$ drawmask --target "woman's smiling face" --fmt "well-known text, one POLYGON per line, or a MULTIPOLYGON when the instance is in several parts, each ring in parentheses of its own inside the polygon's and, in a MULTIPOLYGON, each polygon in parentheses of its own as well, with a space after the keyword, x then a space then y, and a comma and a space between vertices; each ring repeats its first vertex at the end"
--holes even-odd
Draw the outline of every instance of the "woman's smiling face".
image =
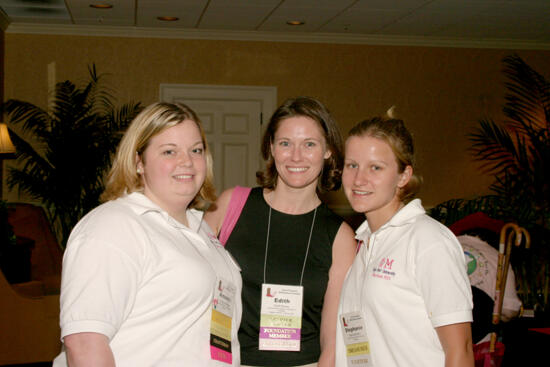
POLYGON ((352 136, 346 141, 345 161, 342 179, 345 194, 354 210, 365 214, 370 224, 370 219, 383 224, 392 217, 402 204, 398 194, 400 189, 406 185, 412 173, 412 168, 409 166, 400 174, 396 157, 389 144, 383 140, 366 135, 362 136, 352 136))
POLYGON ((303 188, 311 186, 316 186, 318 178, 324 165, 324 160, 330 157, 331 152, 327 150, 325 137, 321 128, 317 122, 309 117, 301 116, 296 116, 287 118, 281 121, 274 135, 273 141, 271 145, 271 153, 274 160, 278 175, 277 185, 285 185, 291 188, 303 188))
POLYGON ((137 169, 141 171, 145 195, 163 209, 175 217, 190 204, 201 188, 206 176, 206 159, 204 145, 197 124, 191 120, 184 121, 152 137, 141 158, 138 157, 137 169))

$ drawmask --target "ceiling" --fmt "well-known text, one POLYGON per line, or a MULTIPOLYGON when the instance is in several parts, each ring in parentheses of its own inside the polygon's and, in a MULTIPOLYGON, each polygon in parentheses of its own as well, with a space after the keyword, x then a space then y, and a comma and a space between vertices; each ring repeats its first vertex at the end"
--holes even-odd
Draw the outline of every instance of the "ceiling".
POLYGON ((177 37, 207 37, 226 39, 261 39, 288 41, 297 40, 378 43, 427 43, 454 46, 550 49, 550 0, 103 0, 0 0, 0 9, 4 11, 6 32, 51 33, 63 32, 97 34, 143 35, 177 37), (114 5, 111 9, 97 9, 89 6, 94 3, 114 5), (172 16, 180 19, 173 22, 159 21, 158 16, 172 16), (294 20, 303 21, 304 25, 292 26, 286 23, 294 20))

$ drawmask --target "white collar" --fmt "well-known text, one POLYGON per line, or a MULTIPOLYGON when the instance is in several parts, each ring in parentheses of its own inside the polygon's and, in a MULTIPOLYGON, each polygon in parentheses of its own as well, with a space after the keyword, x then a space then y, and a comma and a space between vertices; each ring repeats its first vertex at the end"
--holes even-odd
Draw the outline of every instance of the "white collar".
POLYGON ((133 192, 121 198, 118 198, 127 202, 129 206, 137 215, 141 216, 149 212, 156 212, 162 215, 168 223, 175 227, 182 228, 188 228, 194 232, 198 232, 203 219, 204 212, 196 209, 187 209, 186 211, 188 226, 186 226, 169 215, 165 210, 161 208, 141 192, 133 192))
MULTIPOLYGON (((419 215, 425 214, 425 211, 421 203, 421 199, 414 199, 406 205, 400 209, 391 217, 389 221, 382 225, 375 233, 379 233, 390 227, 398 227, 406 224, 410 222, 419 215)), ((370 236, 371 232, 367 219, 357 228, 355 238, 359 240, 364 240, 370 236)))

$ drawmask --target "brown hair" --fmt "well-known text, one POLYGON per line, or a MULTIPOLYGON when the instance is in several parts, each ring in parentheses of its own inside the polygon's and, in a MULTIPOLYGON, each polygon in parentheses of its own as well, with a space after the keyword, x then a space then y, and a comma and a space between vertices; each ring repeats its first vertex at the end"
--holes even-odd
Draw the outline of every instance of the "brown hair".
POLYGON ((413 167, 413 173, 409 181, 399 192, 399 198, 402 202, 407 203, 413 199, 419 190, 423 179, 415 173, 415 160, 413 139, 411 134, 405 126, 403 121, 399 119, 375 117, 370 119, 362 121, 356 125, 349 131, 348 138, 352 136, 368 136, 383 140, 390 146, 396 158, 399 173, 403 172, 407 166, 413 167))
POLYGON ((142 178, 137 174, 137 156, 142 157, 152 138, 166 130, 181 123, 185 120, 191 120, 197 125, 204 145, 206 160, 206 175, 205 180, 199 192, 190 204, 190 208, 204 209, 208 203, 216 200, 215 189, 213 183, 213 163, 211 153, 208 147, 202 125, 196 113, 187 106, 180 103, 169 103, 159 102, 146 107, 132 122, 120 142, 110 171, 107 177, 106 187, 101 197, 103 201, 116 199, 126 194, 143 190, 142 178))
POLYGON ((287 99, 272 115, 263 137, 261 148, 262 157, 266 162, 266 166, 265 170, 256 172, 258 184, 265 188, 272 189, 276 187, 278 175, 274 160, 271 153, 271 145, 281 121, 293 117, 301 116, 310 118, 318 123, 323 133, 328 149, 331 153, 330 157, 325 160, 318 182, 317 187, 318 192, 322 193, 327 191, 336 190, 341 186, 341 176, 343 164, 343 141, 337 125, 324 105, 316 99, 309 97, 296 97, 298 98, 287 99))

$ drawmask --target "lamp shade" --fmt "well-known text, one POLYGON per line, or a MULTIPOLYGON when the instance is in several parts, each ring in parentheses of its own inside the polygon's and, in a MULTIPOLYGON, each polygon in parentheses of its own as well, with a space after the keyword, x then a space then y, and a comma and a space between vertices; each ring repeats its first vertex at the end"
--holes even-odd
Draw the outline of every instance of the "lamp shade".
POLYGON ((9 134, 7 126, 5 123, 0 123, 0 153, 15 153, 16 150, 9 136, 9 134))

